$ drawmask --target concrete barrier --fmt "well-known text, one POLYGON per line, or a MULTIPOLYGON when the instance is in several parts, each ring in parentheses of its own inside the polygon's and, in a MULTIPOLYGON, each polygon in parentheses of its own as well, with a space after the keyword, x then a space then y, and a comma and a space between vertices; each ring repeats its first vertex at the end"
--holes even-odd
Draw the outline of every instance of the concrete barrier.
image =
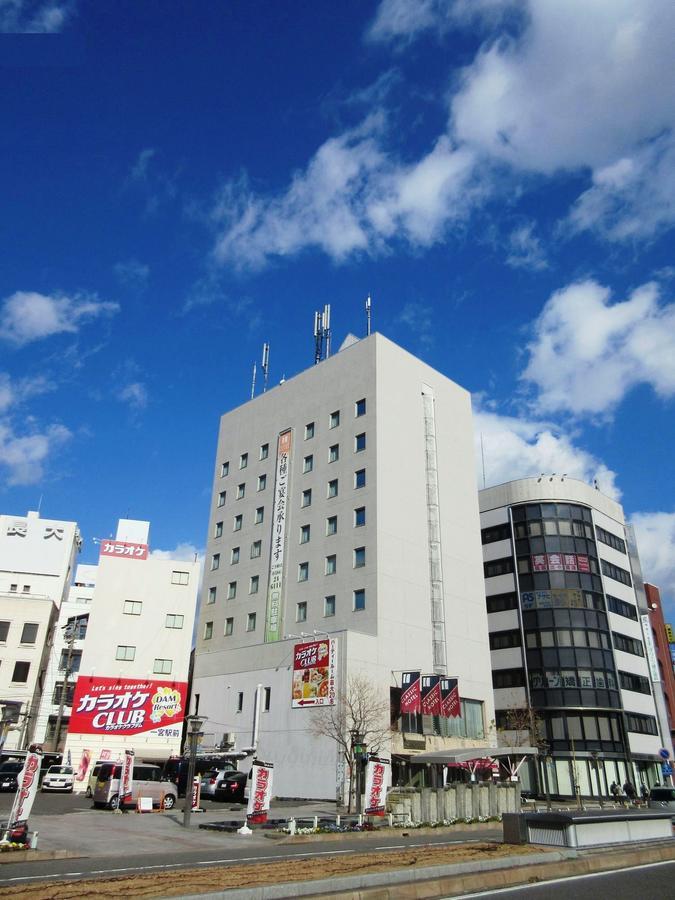
POLYGON ((422 822, 432 823, 459 820, 475 820, 481 818, 492 818, 508 813, 520 812, 520 783, 481 783, 479 784, 455 784, 440 788, 395 788, 390 791, 387 798, 387 812, 391 813, 397 821, 422 822))

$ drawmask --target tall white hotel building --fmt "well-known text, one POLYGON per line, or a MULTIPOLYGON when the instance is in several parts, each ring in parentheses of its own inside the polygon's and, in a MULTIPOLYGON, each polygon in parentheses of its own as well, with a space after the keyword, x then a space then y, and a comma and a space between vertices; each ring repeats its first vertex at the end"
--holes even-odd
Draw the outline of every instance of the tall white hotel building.
POLYGON ((220 425, 194 667, 193 706, 206 718, 205 743, 233 745, 275 763, 274 794, 283 797, 330 798, 344 795, 345 770, 336 743, 311 734, 312 709, 292 707, 293 648, 303 639, 329 636, 336 649, 336 689, 338 697, 351 675, 366 676, 387 703, 401 685, 402 670, 457 676, 463 716, 442 727, 426 716, 420 734, 404 734, 398 723, 382 750, 413 767, 416 752, 487 745, 494 737, 494 712, 473 447, 471 406, 468 392, 377 333, 361 340, 349 337, 339 352, 223 416, 220 425))

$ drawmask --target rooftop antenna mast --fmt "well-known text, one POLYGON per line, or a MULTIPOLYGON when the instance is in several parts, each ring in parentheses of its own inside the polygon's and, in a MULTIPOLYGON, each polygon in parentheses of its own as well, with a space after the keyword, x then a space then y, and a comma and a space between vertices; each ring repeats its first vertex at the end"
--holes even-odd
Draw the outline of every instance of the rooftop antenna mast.
POLYGON ((253 366, 252 382, 251 389, 251 399, 253 399, 255 394, 256 376, 256 364, 254 361, 253 366))
POLYGON ((314 363, 318 364, 322 359, 330 356, 331 348, 330 313, 330 305, 325 305, 323 312, 317 310, 314 315, 314 336, 315 342, 314 363))
POLYGON ((262 362, 262 368, 264 376, 263 383, 263 393, 266 392, 267 385, 268 381, 269 359, 269 343, 265 342, 263 345, 262 362))
POLYGON ((367 336, 370 336, 371 332, 371 297, 369 293, 365 302, 365 307, 367 323, 367 336))
POLYGON ((331 353, 331 341, 330 318, 330 305, 325 305, 322 317, 322 321, 325 344, 325 358, 329 357, 331 353))
POLYGON ((314 314, 314 337, 315 341, 314 358, 314 363, 317 364, 321 361, 322 355, 323 334, 322 327, 322 317, 320 312, 316 311, 314 314))

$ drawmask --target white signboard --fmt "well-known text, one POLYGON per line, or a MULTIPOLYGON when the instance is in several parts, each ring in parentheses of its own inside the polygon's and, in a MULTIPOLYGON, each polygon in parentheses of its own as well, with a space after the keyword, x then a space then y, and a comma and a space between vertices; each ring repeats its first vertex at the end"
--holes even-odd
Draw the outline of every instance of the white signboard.
POLYGON ((326 638, 294 645, 294 653, 292 683, 292 708, 300 708, 322 706, 335 706, 336 699, 337 639, 326 638))
POLYGON ((649 664, 650 673, 652 682, 656 683, 660 682, 660 674, 654 644, 653 637, 649 615, 647 614, 641 616, 643 636, 648 664, 649 664))
POLYGON ((387 790, 390 782, 391 765, 389 759, 369 756, 366 771, 366 783, 365 814, 373 816, 384 816, 387 790))
POLYGON ((273 769, 273 764, 255 760, 251 768, 250 791, 247 809, 247 822, 252 823, 263 823, 267 821, 267 814, 269 810, 272 793, 273 769))
POLYGON ((292 433, 289 429, 278 436, 276 476, 272 525, 272 537, 270 557, 270 569, 267 604, 265 641, 270 642, 281 640, 283 584, 283 571, 285 540, 286 508, 287 510, 290 461, 292 442, 292 433))

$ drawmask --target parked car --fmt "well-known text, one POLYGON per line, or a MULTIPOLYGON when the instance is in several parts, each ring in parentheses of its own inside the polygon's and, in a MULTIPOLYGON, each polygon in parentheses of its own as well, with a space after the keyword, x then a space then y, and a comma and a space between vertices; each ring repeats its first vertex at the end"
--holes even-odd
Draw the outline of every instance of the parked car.
POLYGON ((72 792, 74 785, 74 769, 70 766, 53 765, 49 767, 43 780, 41 790, 44 791, 63 791, 72 792))
MULTIPOLYGON (((139 797, 152 798, 153 806, 158 806, 163 802, 164 809, 170 809, 174 807, 177 799, 177 787, 170 782, 161 780, 162 771, 159 766, 142 763, 134 764, 132 787, 132 793, 125 798, 123 806, 135 806, 139 797)), ((101 808, 117 809, 120 804, 119 790, 122 765, 118 763, 103 763, 101 767, 93 795, 94 807, 101 808)))
POLYGON ((106 761, 102 760, 97 762, 96 762, 89 775, 85 796, 89 798, 93 797, 93 793, 98 779, 101 767, 106 761))
POLYGON ((675 788, 668 786, 661 787, 657 786, 651 789, 649 797, 648 808, 657 809, 663 811, 670 811, 675 821, 675 788))
POLYGON ((24 761, 9 761, 0 765, 0 791, 5 792, 12 792, 17 790, 18 786, 18 777, 24 766, 24 761))
MULTIPOLYGON (((185 796, 189 764, 189 757, 172 757, 166 761, 162 773, 162 778, 176 785, 179 797, 185 796)), ((203 776, 212 770, 237 771, 234 763, 228 760, 224 760, 216 755, 197 757, 195 767, 195 775, 203 776)))
POLYGON ((241 772, 228 772, 216 784, 213 797, 214 801, 225 802, 238 802, 243 803, 247 801, 248 797, 248 786, 249 774, 241 772))

